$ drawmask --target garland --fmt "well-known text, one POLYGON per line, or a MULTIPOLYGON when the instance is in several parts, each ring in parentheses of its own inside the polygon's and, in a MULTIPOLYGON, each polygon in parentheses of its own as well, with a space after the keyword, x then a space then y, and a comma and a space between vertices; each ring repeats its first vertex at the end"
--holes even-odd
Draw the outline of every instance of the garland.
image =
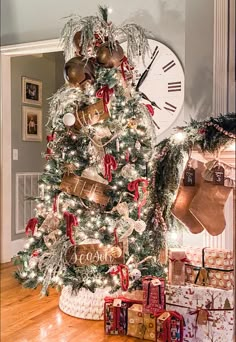
POLYGON ((153 232, 153 241, 155 250, 160 252, 161 248, 165 246, 165 240, 166 230, 170 230, 173 225, 178 229, 181 225, 174 217, 171 212, 171 207, 174 202, 185 163, 191 154, 192 148, 198 146, 201 152, 206 152, 213 153, 218 151, 236 139, 236 113, 229 113, 215 118, 211 117, 204 121, 191 120, 190 125, 177 128, 177 133, 173 135, 169 138, 162 141, 156 146, 156 154, 154 158, 154 167, 155 173, 153 179, 152 199, 155 204, 153 211, 149 213, 148 229, 153 232), (177 139, 181 136, 182 139, 177 139))

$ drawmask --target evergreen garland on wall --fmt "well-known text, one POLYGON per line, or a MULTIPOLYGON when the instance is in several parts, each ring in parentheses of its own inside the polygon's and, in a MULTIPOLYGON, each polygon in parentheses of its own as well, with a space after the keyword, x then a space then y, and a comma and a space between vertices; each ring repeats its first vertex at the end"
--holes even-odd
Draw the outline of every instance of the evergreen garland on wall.
POLYGON ((236 113, 228 113, 215 118, 211 117, 204 121, 191 120, 190 124, 186 126, 177 128, 177 133, 173 135, 169 138, 162 141, 156 146, 156 154, 154 160, 154 171, 152 197, 152 202, 156 204, 149 216, 149 228, 153 233, 154 249, 159 251, 165 244, 166 237, 165 232, 171 230, 172 226, 177 230, 181 227, 179 222, 174 217, 171 212, 171 208, 174 202, 176 196, 182 173, 194 147, 200 149, 200 152, 206 152, 213 153, 225 148, 229 144, 236 140, 236 113))

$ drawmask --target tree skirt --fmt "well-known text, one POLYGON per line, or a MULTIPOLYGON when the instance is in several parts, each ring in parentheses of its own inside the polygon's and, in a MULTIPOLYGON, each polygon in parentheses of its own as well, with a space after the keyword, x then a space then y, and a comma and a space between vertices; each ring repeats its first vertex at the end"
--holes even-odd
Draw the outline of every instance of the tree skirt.
POLYGON ((65 313, 72 316, 79 318, 94 320, 103 320, 104 306, 104 297, 109 296, 115 297, 119 294, 109 294, 110 288, 98 289, 95 290, 95 293, 92 292, 83 288, 76 293, 77 294, 72 293, 72 289, 71 286, 65 286, 62 290, 61 295, 59 301, 59 308, 65 313))

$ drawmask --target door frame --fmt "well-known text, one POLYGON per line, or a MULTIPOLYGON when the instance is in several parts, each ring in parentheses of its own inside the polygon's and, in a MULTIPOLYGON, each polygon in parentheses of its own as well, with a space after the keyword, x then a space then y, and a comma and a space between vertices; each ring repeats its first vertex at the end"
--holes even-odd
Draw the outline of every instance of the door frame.
POLYGON ((12 187, 12 172, 11 168, 12 164, 11 128, 11 57, 53 52, 62 51, 59 43, 59 39, 53 39, 51 40, 47 40, 6 46, 0 47, 1 61, 1 93, 0 97, 1 101, 0 122, 0 139, 1 143, 0 152, 1 167, 0 180, 0 194, 1 198, 0 205, 0 263, 9 262, 17 250, 19 244, 19 240, 13 241, 11 239, 11 226, 12 204, 11 206, 12 197, 11 193, 12 187))

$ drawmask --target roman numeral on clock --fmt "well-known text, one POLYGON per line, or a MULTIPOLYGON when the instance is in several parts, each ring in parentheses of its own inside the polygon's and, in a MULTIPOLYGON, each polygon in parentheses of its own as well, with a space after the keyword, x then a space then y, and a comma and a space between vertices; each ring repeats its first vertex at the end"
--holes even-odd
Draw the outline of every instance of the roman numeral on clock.
POLYGON ((167 102, 165 102, 166 107, 165 105, 164 108, 165 109, 171 112, 176 112, 174 111, 178 108, 177 107, 167 102))
POLYGON ((174 60, 170 61, 169 63, 162 67, 163 71, 166 72, 170 69, 176 65, 176 62, 175 64, 174 60))
POLYGON ((178 82, 169 82, 168 85, 168 92, 181 91, 181 83, 180 81, 178 82))

